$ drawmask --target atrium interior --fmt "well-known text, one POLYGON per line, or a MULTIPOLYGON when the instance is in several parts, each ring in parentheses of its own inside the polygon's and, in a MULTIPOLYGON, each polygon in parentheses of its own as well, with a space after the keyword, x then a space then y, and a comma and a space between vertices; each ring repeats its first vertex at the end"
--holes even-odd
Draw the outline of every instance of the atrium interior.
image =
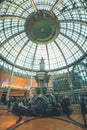
POLYGON ((86 111, 85 120, 83 116, 82 116, 80 104, 82 99, 84 100, 87 108, 87 0, 0 0, 0 123, 2 124, 0 127, 1 130, 20 130, 24 129, 37 130, 66 130, 70 128, 70 130, 87 130, 87 109, 86 111), (68 118, 67 113, 64 113, 62 103, 65 99, 68 103, 69 107, 72 112, 68 118), (23 112, 19 108, 15 111, 13 110, 15 101, 21 102, 19 101, 23 101, 24 105, 23 112), (47 108, 43 113, 39 111, 40 113, 36 109, 39 103, 45 104, 47 108), (9 100, 11 104, 9 108, 9 100), (19 113, 16 113, 18 109, 19 113), (30 108, 30 104, 31 106, 31 111, 30 108))

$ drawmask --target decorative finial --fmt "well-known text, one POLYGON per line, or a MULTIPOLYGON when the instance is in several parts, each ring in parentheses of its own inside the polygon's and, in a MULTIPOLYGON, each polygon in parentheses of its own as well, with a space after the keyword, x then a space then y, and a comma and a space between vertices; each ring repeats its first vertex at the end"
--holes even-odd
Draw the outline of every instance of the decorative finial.
POLYGON ((45 65, 43 57, 41 59, 40 66, 40 70, 45 70, 45 65))

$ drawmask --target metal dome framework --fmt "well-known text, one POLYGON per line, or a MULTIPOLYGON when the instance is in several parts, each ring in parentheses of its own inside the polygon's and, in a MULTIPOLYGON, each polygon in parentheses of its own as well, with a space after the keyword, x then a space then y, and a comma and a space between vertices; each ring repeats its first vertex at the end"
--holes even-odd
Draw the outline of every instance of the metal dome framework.
MULTIPOLYGON (((12 71, 13 68, 16 75, 21 74, 21 76, 24 74, 30 75, 32 71, 36 73, 39 69, 39 63, 42 56, 45 60, 45 67, 46 71, 50 71, 51 72, 60 70, 65 69, 69 67, 83 59, 83 58, 87 56, 87 2, 84 0, 50 0, 17 0, 5 0, 0 3, 0 69, 8 72, 12 71), (31 14, 36 13, 39 11, 43 11, 48 11, 50 15, 53 15, 55 20, 55 15, 58 19, 59 28, 59 32, 57 36, 51 41, 47 44, 43 44, 35 43, 35 39, 34 41, 29 38, 26 32, 25 25, 26 22, 28 18, 31 14)), ((40 30, 44 33, 45 33, 44 28, 40 30)), ((44 13, 42 12, 42 17, 44 17, 44 13)))

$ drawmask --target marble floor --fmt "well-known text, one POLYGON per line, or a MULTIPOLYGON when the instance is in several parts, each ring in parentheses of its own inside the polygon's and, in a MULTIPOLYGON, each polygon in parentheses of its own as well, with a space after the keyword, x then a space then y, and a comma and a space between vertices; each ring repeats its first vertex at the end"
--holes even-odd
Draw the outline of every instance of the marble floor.
POLYGON ((69 117, 71 118, 68 118, 65 116, 52 117, 48 118, 50 117, 46 118, 34 117, 28 117, 24 116, 20 117, 14 115, 10 112, 9 112, 6 110, 0 110, 0 130, 87 130, 87 127, 84 126, 83 119, 81 114, 73 114, 69 117))

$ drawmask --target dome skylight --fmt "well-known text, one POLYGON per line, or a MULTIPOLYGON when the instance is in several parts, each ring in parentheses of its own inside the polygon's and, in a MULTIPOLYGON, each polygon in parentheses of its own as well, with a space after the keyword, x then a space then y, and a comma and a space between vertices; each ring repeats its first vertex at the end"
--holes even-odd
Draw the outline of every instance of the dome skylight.
POLYGON ((13 65, 15 67, 14 71, 16 72, 18 68, 22 71, 19 73, 23 73, 23 70, 30 71, 34 71, 34 72, 39 70, 39 63, 42 56, 45 60, 45 68, 48 72, 50 69, 50 71, 62 69, 72 65, 83 58, 87 55, 87 4, 85 0, 58 0, 60 1, 54 0, 17 0, 5 0, 0 3, 0 66, 4 66, 2 67, 11 70, 13 65), (33 17, 37 17, 34 20, 33 17), (40 12, 40 14, 37 13, 40 12))

